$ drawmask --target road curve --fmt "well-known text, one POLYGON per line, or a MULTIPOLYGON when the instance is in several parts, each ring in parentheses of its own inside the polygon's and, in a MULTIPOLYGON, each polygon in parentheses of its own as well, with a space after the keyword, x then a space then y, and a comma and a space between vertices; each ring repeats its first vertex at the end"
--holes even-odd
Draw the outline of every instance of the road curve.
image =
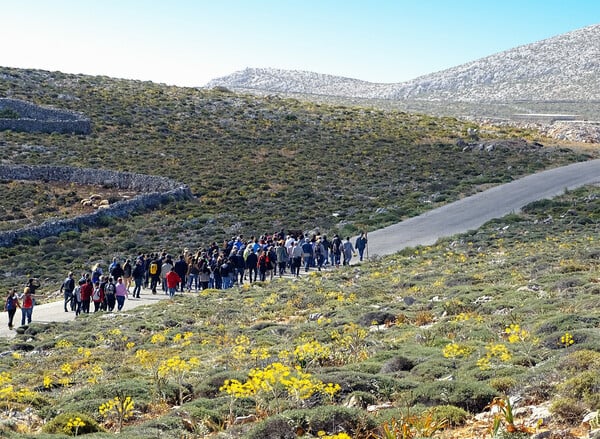
POLYGON ((600 183, 600 159, 597 159, 539 172, 456 201, 401 222, 369 233, 368 238, 369 257, 393 254, 406 247, 433 244, 440 238, 477 229, 489 220, 502 217, 508 214, 519 211, 526 205, 537 200, 552 198, 563 193, 567 190, 590 184, 600 183))
MULTIPOLYGON (((600 183, 600 159, 574 164, 537 173, 465 198, 388 227, 368 233, 368 256, 393 254, 406 247, 433 244, 440 238, 475 229, 492 219, 501 217, 512 212, 516 212, 529 203, 537 200, 554 197, 568 190, 589 184, 600 183)), ((34 308, 33 320, 39 322, 66 321, 74 319, 74 313, 64 313, 62 301, 40 304, 34 308)), ((137 306, 154 303, 167 297, 163 294, 152 295, 149 290, 143 290, 141 299, 126 300, 124 312, 137 306)), ((9 337, 14 335, 16 331, 9 331, 7 325, 7 313, 3 312, 0 321, 0 337, 9 337)), ((18 326, 21 316, 19 310, 14 319, 18 326)))

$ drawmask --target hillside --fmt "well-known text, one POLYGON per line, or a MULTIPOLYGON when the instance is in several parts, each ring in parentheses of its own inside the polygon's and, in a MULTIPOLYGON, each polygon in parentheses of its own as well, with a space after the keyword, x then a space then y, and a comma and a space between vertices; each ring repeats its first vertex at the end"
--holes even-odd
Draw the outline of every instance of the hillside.
MULTIPOLYGON (((80 316, 72 322, 20 328, 14 340, 0 339, 0 436, 15 439, 74 436, 107 437, 119 429, 121 438, 293 438, 299 435, 331 439, 384 437, 386 428, 397 437, 407 431, 414 437, 483 437, 493 429, 494 419, 473 420, 495 397, 516 396, 523 411, 539 407, 545 430, 566 438, 587 412, 598 407, 597 227, 600 197, 594 187, 570 192, 560 199, 535 203, 522 214, 493 221, 479 231, 355 267, 240 287, 179 296, 161 306, 80 316)), ((173 200, 152 211, 141 210, 122 220, 106 218, 97 225, 43 239, 25 239, 14 246, 0 249, 1 288, 21 288, 29 276, 42 278, 40 301, 57 290, 67 271, 84 272, 94 264, 164 249, 174 254, 231 238, 291 229, 351 235, 362 229, 373 230, 500 183, 544 169, 590 158, 529 131, 489 128, 451 118, 238 94, 225 91, 176 88, 151 83, 32 70, 0 68, 0 96, 76 112, 91 120, 91 135, 0 131, 0 145, 5 163, 37 165, 50 164, 119 170, 167 177, 189 184, 194 200, 173 200)), ((26 217, 41 207, 69 206, 61 193, 5 181, 4 213, 19 209, 26 217)), ((539 420, 533 415, 520 417, 533 429, 539 420)))
POLYGON ((595 25, 515 48, 439 72, 429 74, 406 82, 393 84, 380 84, 308 72, 271 69, 248 69, 208 82, 207 87, 223 86, 236 90, 255 90, 274 93, 293 93, 367 99, 469 102, 556 101, 600 101, 600 46, 597 42, 600 38, 600 25, 595 25))
POLYGON ((46 279, 46 285, 57 287, 67 269, 84 270, 96 261, 160 249, 196 248, 240 234, 248 236, 286 229, 316 230, 351 235, 364 228, 371 230, 420 213, 478 190, 546 168, 588 158, 537 136, 532 132, 500 128, 480 131, 481 139, 466 147, 469 129, 477 126, 454 119, 374 109, 325 105, 273 97, 258 97, 218 91, 169 87, 151 83, 41 71, 1 68, 0 95, 77 112, 91 119, 92 133, 88 135, 0 132, 0 144, 5 162, 30 165, 55 164, 108 169, 163 176, 188 184, 195 198, 185 202, 174 202, 154 212, 141 212, 124 221, 106 221, 100 228, 71 233, 53 239, 25 241, 14 248, 0 249, 0 261, 5 269, 0 285, 22 284, 31 272, 46 279))
POLYGON ((367 439, 458 439, 593 438, 599 423, 600 316, 597 310, 600 250, 596 234, 600 215, 600 194, 597 186, 572 191, 554 200, 542 200, 525 207, 524 212, 491 221, 479 229, 354 267, 315 272, 297 279, 286 277, 230 290, 206 290, 199 294, 178 295, 174 300, 119 313, 83 315, 69 323, 35 324, 20 329, 14 340, 0 338, 0 433, 6 439, 87 437, 106 438, 118 431, 123 439, 153 438, 278 439, 282 438, 367 439))

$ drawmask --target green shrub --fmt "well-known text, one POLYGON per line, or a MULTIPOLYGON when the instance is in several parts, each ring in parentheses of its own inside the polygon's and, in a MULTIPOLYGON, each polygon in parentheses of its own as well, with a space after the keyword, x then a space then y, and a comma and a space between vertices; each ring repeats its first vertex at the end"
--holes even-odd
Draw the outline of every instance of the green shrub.
POLYGON ((73 412, 66 412, 57 416, 44 425, 43 432, 55 434, 60 433, 65 433, 65 429, 70 421, 78 417, 85 424, 77 429, 78 435, 105 431, 93 418, 83 413, 73 412))
POLYGON ((429 410, 432 416, 434 421, 439 422, 447 421, 447 425, 454 427, 464 425, 469 416, 469 413, 463 409, 452 405, 440 405, 429 410))
POLYGON ((556 417, 559 422, 563 422, 570 425, 578 425, 587 411, 586 407, 578 400, 566 397, 568 398, 558 398, 553 401, 550 407, 550 412, 556 417))
POLYGON ((593 410, 600 406, 600 374, 596 371, 585 371, 569 378, 558 385, 557 388, 560 394, 567 398, 574 399, 586 405, 593 410))
POLYGON ((517 380, 511 376, 506 376, 504 377, 498 377, 490 379, 489 383, 490 387, 491 387, 500 393, 504 394, 508 394, 510 390, 516 386, 517 380))
POLYGON ((284 416, 289 419, 295 430, 300 429, 308 433, 315 435, 320 431, 324 431, 329 434, 337 433, 341 431, 346 431, 352 438, 354 432, 375 427, 374 421, 367 416, 363 410, 355 408, 351 408, 336 406, 326 405, 309 409, 291 410, 283 413, 284 416))
POLYGON ((283 415, 275 415, 277 416, 272 416, 262 421, 251 430, 247 436, 248 439, 297 439, 296 429, 287 416, 283 415))
POLYGON ((589 370, 594 370, 600 373, 600 352, 584 349, 569 353, 567 356, 563 357, 557 366, 557 368, 567 374, 571 374, 589 370))
POLYGON ((438 382, 425 383, 414 390, 414 402, 423 404, 427 406, 448 405, 453 405, 473 413, 481 412, 498 394, 495 390, 483 383, 478 383, 450 381, 436 381, 438 382))

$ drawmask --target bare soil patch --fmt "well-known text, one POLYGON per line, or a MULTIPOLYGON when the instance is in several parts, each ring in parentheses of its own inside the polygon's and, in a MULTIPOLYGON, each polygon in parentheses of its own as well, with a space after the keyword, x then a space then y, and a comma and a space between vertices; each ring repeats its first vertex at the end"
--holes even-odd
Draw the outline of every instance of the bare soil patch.
POLYGON ((125 191, 115 188, 72 184, 72 183, 1 180, 0 185, 0 192, 2 196, 0 200, 0 230, 13 230, 36 225, 53 218, 61 219, 73 217, 92 212, 104 205, 108 205, 139 195, 132 191, 125 191))

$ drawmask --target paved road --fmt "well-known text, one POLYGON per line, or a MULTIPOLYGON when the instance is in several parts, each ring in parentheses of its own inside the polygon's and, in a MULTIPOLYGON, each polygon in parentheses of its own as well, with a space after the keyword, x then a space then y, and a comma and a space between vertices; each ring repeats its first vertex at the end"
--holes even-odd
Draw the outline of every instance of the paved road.
MULTIPOLYGON (((517 212, 527 204, 536 200, 554 197, 570 189, 593 183, 600 183, 600 160, 594 160, 545 171, 496 187, 436 209, 394 225, 369 233, 369 256, 392 254, 406 247, 433 244, 441 237, 449 236, 475 229, 492 219, 501 217, 513 212, 517 212)), ((74 313, 65 313, 62 302, 55 302, 35 306, 32 320, 39 322, 48 321, 67 321, 74 318, 74 313)), ((156 302, 167 297, 163 294, 152 295, 149 290, 143 290, 141 299, 131 299, 126 301, 124 311, 138 306, 156 302)), ((7 314, 3 312, 0 321, 0 336, 12 336, 15 332, 7 329, 7 314)), ((20 311, 16 311, 15 322, 20 324, 20 311)))
POLYGON ((465 198, 385 228, 368 233, 369 256, 392 254, 404 248, 419 245, 431 245, 441 237, 446 237, 478 228, 491 219, 499 218, 511 213, 520 211, 525 205, 537 200, 552 198, 563 193, 567 190, 594 183, 600 183, 600 159, 570 165, 537 173, 465 198))

